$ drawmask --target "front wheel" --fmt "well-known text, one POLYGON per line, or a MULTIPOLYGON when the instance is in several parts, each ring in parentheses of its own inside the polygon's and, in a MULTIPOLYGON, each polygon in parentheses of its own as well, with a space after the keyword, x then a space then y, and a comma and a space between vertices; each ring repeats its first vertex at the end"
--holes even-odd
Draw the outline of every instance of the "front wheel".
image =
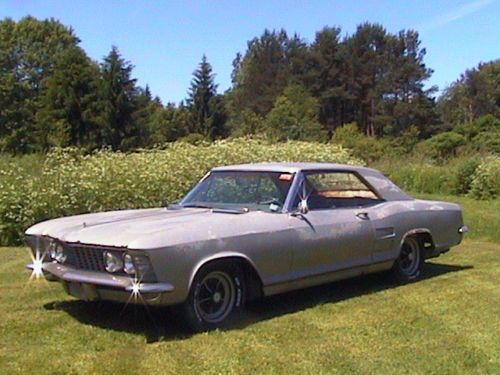
POLYGON ((196 332, 205 331, 223 327, 235 317, 241 309, 244 301, 244 294, 243 275, 240 269, 237 265, 226 262, 217 262, 203 267, 196 275, 191 288, 188 298, 183 306, 183 313, 184 319, 190 329, 196 332))
POLYGON ((424 258, 420 241, 415 237, 407 237, 402 244, 399 256, 392 268, 392 272, 396 280, 401 283, 407 283, 417 279, 421 276, 422 271, 424 264, 424 258))

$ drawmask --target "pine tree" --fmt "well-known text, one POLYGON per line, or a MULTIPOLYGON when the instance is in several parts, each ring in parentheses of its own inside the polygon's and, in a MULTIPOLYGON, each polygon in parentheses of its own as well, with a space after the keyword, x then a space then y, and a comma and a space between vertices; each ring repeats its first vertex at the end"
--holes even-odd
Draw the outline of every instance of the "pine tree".
POLYGON ((101 144, 110 146, 114 149, 126 150, 135 147, 139 144, 139 130, 133 118, 133 114, 136 109, 136 104, 137 90, 135 85, 136 80, 131 77, 133 66, 122 58, 117 48, 113 45, 112 49, 101 65, 101 103, 102 107, 100 120, 101 134, 101 144))
POLYGON ((342 125, 345 121, 344 107, 343 103, 347 98, 345 69, 345 65, 342 54, 342 46, 339 39, 341 30, 337 28, 326 27, 316 34, 315 40, 310 49, 308 67, 308 71, 305 76, 305 83, 313 95, 319 99, 321 107, 320 114, 320 121, 325 124, 331 138, 335 128, 342 125))
POLYGON ((204 54, 197 70, 193 73, 193 77, 189 91, 189 96, 187 101, 187 105, 191 114, 191 119, 192 123, 191 132, 201 134, 207 137, 213 138, 216 134, 216 130, 211 119, 214 114, 211 104, 211 101, 216 95, 217 86, 214 82, 214 74, 211 65, 207 62, 207 58, 204 54))

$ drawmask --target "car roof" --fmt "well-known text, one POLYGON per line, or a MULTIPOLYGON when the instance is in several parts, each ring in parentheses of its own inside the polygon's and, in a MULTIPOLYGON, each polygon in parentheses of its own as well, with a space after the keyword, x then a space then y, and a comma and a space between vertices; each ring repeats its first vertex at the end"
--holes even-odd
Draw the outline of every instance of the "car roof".
POLYGON ((360 166, 348 165, 344 164, 309 162, 278 162, 276 163, 252 163, 235 165, 231 165, 213 168, 212 171, 258 171, 273 172, 294 173, 306 170, 319 170, 332 169, 342 171, 365 171, 371 169, 360 166))
POLYGON ((329 170, 351 172, 357 172, 369 183, 381 198, 388 201, 409 200, 414 199, 403 191, 379 171, 375 169, 352 165, 329 163, 301 163, 280 162, 276 163, 255 163, 225 166, 213 168, 212 172, 233 171, 265 172, 296 173, 302 171, 314 171, 329 170))

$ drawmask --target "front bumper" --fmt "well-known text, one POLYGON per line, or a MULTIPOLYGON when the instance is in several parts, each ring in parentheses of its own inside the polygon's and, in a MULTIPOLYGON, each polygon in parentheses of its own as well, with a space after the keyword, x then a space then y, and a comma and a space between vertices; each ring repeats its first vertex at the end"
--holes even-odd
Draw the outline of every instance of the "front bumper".
MULTIPOLYGON (((43 262, 42 269, 45 278, 49 281, 62 281, 67 293, 83 300, 107 300, 119 302, 127 302, 144 303, 162 305, 168 305, 168 295, 175 290, 174 286, 168 283, 142 283, 138 280, 127 276, 119 276, 101 272, 82 270, 77 269, 53 262, 43 262)), ((33 270, 35 265, 28 263, 27 268, 33 270)))

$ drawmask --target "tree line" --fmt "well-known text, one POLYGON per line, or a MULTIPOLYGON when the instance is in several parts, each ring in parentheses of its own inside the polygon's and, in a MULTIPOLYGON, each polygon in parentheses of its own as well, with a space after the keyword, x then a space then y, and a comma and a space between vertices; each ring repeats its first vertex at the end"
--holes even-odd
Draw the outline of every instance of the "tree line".
POLYGON ((265 136, 279 142, 286 139, 329 141, 339 127, 354 123, 368 137, 399 137, 409 132, 423 138, 449 130, 460 124, 471 122, 487 114, 500 118, 500 60, 489 62, 467 71, 436 100, 436 88, 425 89, 424 85, 433 72, 424 62, 425 53, 416 30, 403 30, 395 34, 389 33, 379 24, 361 23, 352 35, 344 35, 339 27, 326 27, 316 33, 314 40, 309 43, 296 34, 291 36, 284 30, 265 30, 262 35, 249 41, 245 53, 238 53, 233 62, 232 85, 226 92, 220 93, 214 79, 215 74, 205 55, 196 68, 185 101, 165 104, 146 87, 139 87, 133 75, 133 65, 123 57, 116 46, 99 62, 91 60, 79 45, 80 41, 72 29, 53 19, 40 20, 26 16, 17 22, 7 18, 0 22, 0 151, 14 153, 43 152, 54 146, 79 146, 89 150, 104 147, 125 151, 183 139, 194 142, 201 139, 215 139, 233 136, 265 136))

